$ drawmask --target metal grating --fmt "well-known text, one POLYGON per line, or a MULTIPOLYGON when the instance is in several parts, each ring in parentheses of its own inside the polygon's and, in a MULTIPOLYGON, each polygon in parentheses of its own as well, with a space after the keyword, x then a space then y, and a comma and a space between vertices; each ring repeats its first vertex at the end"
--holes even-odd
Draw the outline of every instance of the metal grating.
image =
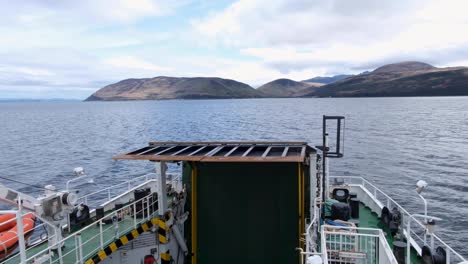
POLYGON ((316 150, 303 142, 150 142, 148 146, 136 150, 125 154, 113 157, 113 159, 119 160, 123 159, 136 160, 165 161, 192 161, 215 162, 304 162, 308 153, 316 150))

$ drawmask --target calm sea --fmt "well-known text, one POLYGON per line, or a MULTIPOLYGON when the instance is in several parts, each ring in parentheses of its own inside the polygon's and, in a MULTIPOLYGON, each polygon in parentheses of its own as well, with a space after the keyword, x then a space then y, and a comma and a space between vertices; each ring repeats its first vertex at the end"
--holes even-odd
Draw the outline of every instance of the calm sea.
MULTIPOLYGON (((95 178, 95 183, 84 186, 87 191, 101 188, 153 170, 151 163, 142 161, 113 161, 110 157, 145 145, 149 141, 175 140, 180 141, 269 140, 298 140, 321 144, 321 115, 346 115, 345 158, 332 161, 331 173, 338 175, 349 175, 362 176, 376 183, 409 209, 422 213, 423 205, 414 191, 416 181, 423 178, 430 184, 425 195, 429 202, 429 213, 444 219, 441 223, 442 237, 453 241, 449 242, 467 257, 468 231, 468 155, 468 97, 432 97, 425 98, 267 99, 226 100, 191 100, 116 102, 74 102, 0 103, 0 176, 38 185, 53 184, 63 188, 67 179, 71 179, 73 167, 82 166, 95 178)), ((37 193, 36 189, 1 179, 1 183, 28 193, 37 193)))

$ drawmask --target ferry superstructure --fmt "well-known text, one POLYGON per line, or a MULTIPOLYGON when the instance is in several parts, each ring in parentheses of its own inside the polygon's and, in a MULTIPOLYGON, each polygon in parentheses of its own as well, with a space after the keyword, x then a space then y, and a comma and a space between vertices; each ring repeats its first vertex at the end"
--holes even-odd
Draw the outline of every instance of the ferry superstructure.
MULTIPOLYGON (((0 236, 1 263, 117 263, 174 264, 249 263, 307 264, 324 263, 467 263, 465 258, 438 237, 435 229, 443 219, 431 216, 423 195, 428 183, 422 180, 416 183, 416 190, 408 190, 408 195, 419 196, 425 207, 416 213, 409 212, 387 194, 364 178, 329 175, 328 159, 343 157, 344 116, 323 116, 323 142, 319 147, 303 142, 151 142, 144 147, 113 158, 117 160, 146 160, 155 163, 155 172, 83 195, 67 183, 66 190, 58 190, 53 186, 46 186, 43 196, 37 198, 0 185, 0 200, 13 205, 14 209, 0 212, 8 218, 0 224, 4 229, 0 236), (330 123, 337 124, 332 129, 335 133, 332 141, 328 133, 330 123), (35 226, 28 225, 32 220, 35 226)), ((87 177, 80 168, 76 172, 78 177, 87 177)))

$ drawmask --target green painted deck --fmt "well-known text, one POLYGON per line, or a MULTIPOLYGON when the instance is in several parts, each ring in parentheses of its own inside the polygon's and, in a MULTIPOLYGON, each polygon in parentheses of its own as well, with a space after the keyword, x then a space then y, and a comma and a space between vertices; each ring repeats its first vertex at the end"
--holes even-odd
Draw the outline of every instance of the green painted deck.
MULTIPOLYGON (((100 240, 100 228, 96 224, 88 227, 81 232, 81 236, 83 252, 83 262, 92 257, 101 249, 100 240)), ((113 224, 102 225, 103 233, 103 248, 116 240, 114 239, 126 234, 134 229, 134 217, 126 215, 118 224, 118 232, 116 237, 116 230, 117 230, 113 224)), ((67 236, 64 245, 62 249, 63 263, 76 263, 77 259, 77 242, 74 236, 67 236)), ((27 258, 28 258, 42 251, 47 249, 47 242, 27 250, 27 258)), ((20 262, 19 255, 17 255, 7 260, 5 263, 10 264, 15 264, 20 262)), ((137 218, 137 225, 145 221, 147 218, 137 218)), ((57 253, 51 263, 59 263, 57 253)))
MULTIPOLYGON (((377 214, 373 212, 367 207, 363 204, 361 203, 359 207, 359 227, 364 227, 382 229, 384 232, 386 236, 387 241, 391 249, 393 250, 393 242, 394 240, 389 229, 385 227, 384 226, 381 222, 377 214)), ((417 263, 417 264, 421 263, 421 259, 418 255, 416 251, 412 248, 411 255, 411 263, 417 263)))

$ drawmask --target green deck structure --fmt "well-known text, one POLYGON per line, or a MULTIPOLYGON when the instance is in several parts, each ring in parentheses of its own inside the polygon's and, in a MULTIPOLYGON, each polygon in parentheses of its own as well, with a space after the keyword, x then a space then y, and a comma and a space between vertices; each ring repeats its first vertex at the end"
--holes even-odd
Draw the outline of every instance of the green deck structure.
MULTIPOLYGON (((299 186, 304 187, 304 182, 299 183, 299 179, 310 177, 297 176, 304 171, 302 163, 241 163, 198 163, 194 165, 186 164, 189 168, 184 171, 184 181, 190 194, 193 186, 191 174, 192 166, 197 166, 196 217, 197 238, 195 242, 196 248, 195 252, 196 262, 200 264, 221 263, 231 264, 240 263, 299 263, 299 254, 296 248, 300 245, 300 241, 304 228, 303 218, 308 216, 304 209, 304 204, 299 201, 299 190, 303 201, 307 198, 299 186), (302 216, 299 212, 301 206, 302 216)), ((187 223, 187 230, 190 230, 191 223, 187 223)))
MULTIPOLYGON (((387 242, 393 251, 393 243, 394 239, 389 229, 384 226, 380 220, 377 214, 373 212, 367 207, 361 203, 359 206, 359 227, 382 229, 386 235, 387 242)), ((417 264, 421 263, 421 258, 413 248, 411 251, 411 263, 417 264)))

